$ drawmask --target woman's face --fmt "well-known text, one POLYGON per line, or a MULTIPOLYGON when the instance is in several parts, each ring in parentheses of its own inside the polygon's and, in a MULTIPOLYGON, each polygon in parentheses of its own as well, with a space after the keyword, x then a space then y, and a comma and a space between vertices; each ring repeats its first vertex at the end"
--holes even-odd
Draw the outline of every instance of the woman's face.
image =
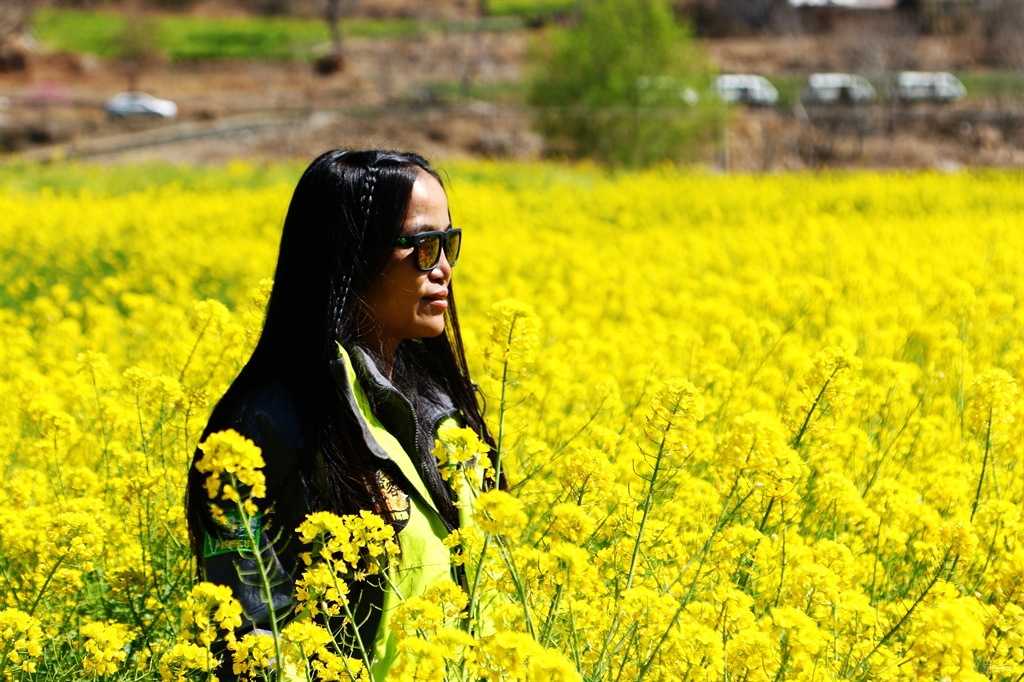
MULTIPOLYGON (((393 249, 381 273, 371 285, 365 295, 367 319, 360 325, 364 338, 387 358, 392 358, 402 340, 439 336, 444 332, 449 283, 453 272, 442 249, 437 266, 428 272, 418 270, 413 247, 389 247, 393 249)), ((429 231, 445 231, 451 228, 446 195, 440 183, 429 173, 420 170, 412 189, 407 213, 400 236, 408 236, 429 231)))

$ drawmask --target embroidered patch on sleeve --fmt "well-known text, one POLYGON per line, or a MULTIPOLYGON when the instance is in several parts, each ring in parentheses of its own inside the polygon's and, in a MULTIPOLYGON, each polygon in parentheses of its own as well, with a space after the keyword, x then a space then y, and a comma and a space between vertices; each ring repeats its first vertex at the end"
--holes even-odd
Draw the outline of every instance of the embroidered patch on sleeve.
POLYGON ((410 518, 410 503, 409 496, 382 470, 378 470, 376 474, 379 485, 384 496, 385 502, 392 516, 399 531, 406 526, 410 518))
MULTIPOLYGON (((203 557, 207 558, 228 553, 251 553, 251 545, 241 518, 237 511, 229 511, 225 513, 228 522, 227 526, 218 524, 219 530, 216 537, 204 532, 203 557)), ((262 531, 260 513, 250 517, 250 526, 253 537, 258 545, 262 531)))

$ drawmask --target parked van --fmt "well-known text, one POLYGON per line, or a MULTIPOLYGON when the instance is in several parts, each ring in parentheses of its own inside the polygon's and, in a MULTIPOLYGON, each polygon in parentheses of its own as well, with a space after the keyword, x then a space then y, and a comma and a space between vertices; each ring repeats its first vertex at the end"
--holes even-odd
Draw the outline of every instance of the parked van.
POLYGON ((904 71, 899 74, 897 82, 897 94, 900 99, 908 101, 940 101, 945 102, 963 98, 966 94, 966 88, 955 76, 946 72, 920 72, 904 71))
POLYGON ((875 88, 863 77, 855 74, 841 73, 816 73, 809 76, 807 88, 804 94, 804 100, 810 103, 826 104, 841 103, 861 103, 874 100, 876 96, 875 88))
POLYGON ((752 105, 772 105, 778 102, 779 92, 766 78, 757 75, 741 74, 728 74, 717 77, 714 85, 716 91, 721 99, 729 103, 739 102, 752 105))

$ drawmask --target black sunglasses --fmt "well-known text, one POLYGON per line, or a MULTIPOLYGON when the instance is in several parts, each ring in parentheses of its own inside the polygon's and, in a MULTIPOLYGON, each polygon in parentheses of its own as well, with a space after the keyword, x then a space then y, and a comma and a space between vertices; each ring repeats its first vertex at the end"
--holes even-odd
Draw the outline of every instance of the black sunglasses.
POLYGON ((413 247, 416 251, 416 268, 421 271, 429 271, 436 267, 439 261, 442 247, 450 267, 457 263, 461 246, 461 229, 452 228, 446 231, 428 231, 409 236, 399 237, 391 241, 391 246, 413 247))

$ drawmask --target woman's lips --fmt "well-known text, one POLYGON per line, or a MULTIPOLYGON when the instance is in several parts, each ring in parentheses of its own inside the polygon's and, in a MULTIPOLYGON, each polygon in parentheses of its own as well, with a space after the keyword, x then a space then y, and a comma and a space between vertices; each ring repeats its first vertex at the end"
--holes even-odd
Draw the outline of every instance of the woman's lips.
POLYGON ((438 309, 446 309, 448 306, 447 297, 449 292, 445 291, 436 294, 425 296, 423 300, 427 302, 428 306, 438 309))

